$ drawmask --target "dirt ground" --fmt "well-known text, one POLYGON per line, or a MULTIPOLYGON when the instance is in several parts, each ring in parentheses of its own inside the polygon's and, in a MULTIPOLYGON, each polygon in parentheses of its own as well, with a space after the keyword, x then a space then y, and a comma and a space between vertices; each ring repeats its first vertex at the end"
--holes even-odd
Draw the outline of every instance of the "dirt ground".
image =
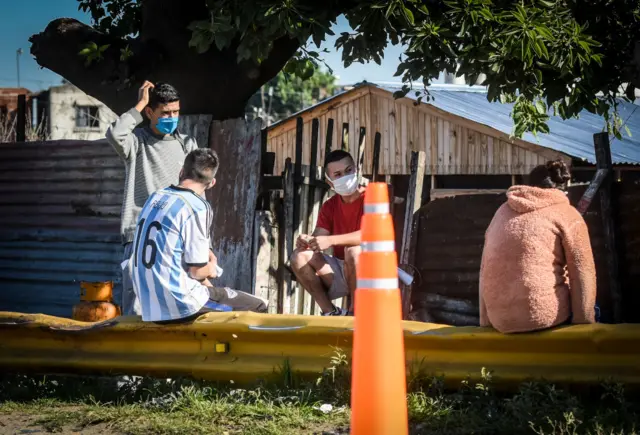
POLYGON ((33 415, 21 413, 12 413, 10 414, 0 414, 0 434, 5 435, 16 435, 49 434, 54 433, 62 435, 122 435, 122 432, 114 432, 114 429, 108 424, 103 423, 85 427, 75 427, 72 425, 62 427, 56 426, 55 427, 39 424, 40 417, 37 415, 33 415))

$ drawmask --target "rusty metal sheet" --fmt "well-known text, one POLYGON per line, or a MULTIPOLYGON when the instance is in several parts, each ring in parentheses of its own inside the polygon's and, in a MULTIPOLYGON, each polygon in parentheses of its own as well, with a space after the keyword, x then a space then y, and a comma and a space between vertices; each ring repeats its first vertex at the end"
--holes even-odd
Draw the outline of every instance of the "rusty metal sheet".
POLYGON ((124 165, 113 149, 104 141, 53 141, 18 144, 0 144, 0 310, 16 310, 70 316, 73 305, 79 300, 79 281, 116 281, 116 298, 120 292, 118 268, 122 253, 119 232, 120 213, 125 175, 124 165))

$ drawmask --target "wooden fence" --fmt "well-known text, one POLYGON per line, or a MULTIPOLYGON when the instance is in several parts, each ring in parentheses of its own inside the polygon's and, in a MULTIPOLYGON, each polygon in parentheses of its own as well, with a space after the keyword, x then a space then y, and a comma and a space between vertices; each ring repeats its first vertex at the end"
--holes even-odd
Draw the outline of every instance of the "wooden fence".
MULTIPOLYGON (((255 219, 254 250, 255 272, 253 286, 255 294, 270 301, 270 311, 276 313, 313 315, 321 312, 307 292, 297 283, 289 265, 289 260, 294 251, 295 241, 300 234, 308 234, 313 232, 322 203, 333 194, 323 179, 324 162, 318 162, 319 138, 319 119, 312 119, 310 133, 305 134, 303 120, 300 116, 296 121, 295 163, 286 158, 283 172, 278 175, 272 175, 275 158, 273 153, 264 152, 263 178, 259 204, 255 219), (302 156, 305 136, 310 139, 310 165, 302 165, 302 156)), ((410 244, 414 229, 413 218, 421 204, 423 180, 425 173, 425 152, 412 152, 410 189, 406 201, 408 212, 402 228, 396 228, 397 233, 402 234, 402 248, 399 252, 399 261, 410 263, 416 246, 410 244)), ((346 129, 341 138, 340 149, 350 152, 356 161, 358 172, 363 178, 364 185, 370 180, 380 181, 379 171, 381 135, 378 131, 373 134, 374 139, 372 164, 368 171, 364 166, 367 132, 365 127, 360 127, 358 144, 352 148, 349 144, 346 129)), ((334 119, 328 119, 327 126, 324 157, 329 154, 333 148, 334 119)), ((390 176, 385 176, 392 203, 403 201, 395 198, 390 176)), ((338 300, 336 304, 347 307, 348 301, 338 300)))

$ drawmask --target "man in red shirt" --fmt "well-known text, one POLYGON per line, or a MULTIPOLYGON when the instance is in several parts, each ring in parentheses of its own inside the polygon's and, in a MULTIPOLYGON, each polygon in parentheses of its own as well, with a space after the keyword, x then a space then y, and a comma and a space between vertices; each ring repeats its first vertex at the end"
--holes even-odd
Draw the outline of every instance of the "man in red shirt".
POLYGON ((355 162, 350 154, 341 150, 334 150, 326 157, 325 170, 329 185, 338 193, 322 204, 315 230, 311 235, 300 235, 296 242, 296 248, 291 259, 291 266, 299 283, 309 292, 322 311, 322 315, 348 315, 353 312, 354 294, 356 286, 356 265, 360 250, 361 235, 360 230, 360 222, 363 214, 364 188, 359 186, 355 162), (348 295, 352 296, 349 311, 336 307, 331 301, 348 295), (333 257, 322 253, 333 246, 333 257))

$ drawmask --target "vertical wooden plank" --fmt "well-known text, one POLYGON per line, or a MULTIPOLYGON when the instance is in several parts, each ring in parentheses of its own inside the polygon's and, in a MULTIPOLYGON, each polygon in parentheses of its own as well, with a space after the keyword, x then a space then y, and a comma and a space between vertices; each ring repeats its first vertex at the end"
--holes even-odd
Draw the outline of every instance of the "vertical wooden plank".
POLYGON ((456 134, 455 151, 453 157, 454 161, 453 172, 455 174, 460 174, 461 172, 462 160, 463 156, 462 151, 463 147, 464 139, 467 129, 458 123, 456 126, 456 134))
POLYGON ((334 119, 330 118, 329 120, 328 118, 327 129, 325 146, 325 150, 323 158, 323 162, 326 162, 326 159, 329 153, 331 152, 332 148, 333 133, 334 127, 334 119))
MULTIPOLYGON (((413 105, 410 109, 412 115, 410 124, 412 133, 412 137, 410 143, 410 149, 413 151, 419 151, 423 150, 422 140, 422 135, 424 130, 423 125, 420 121, 424 119, 422 115, 413 105)), ((409 159, 409 168, 410 170, 410 156, 409 159)))
POLYGON ((310 161, 310 155, 311 149, 310 151, 311 135, 311 121, 304 123, 303 130, 302 163, 304 165, 309 165, 310 161))
MULTIPOLYGON (((296 201, 296 209, 299 219, 295 221, 297 229, 294 233, 294 244, 300 234, 308 234, 309 208, 310 185, 303 183, 301 179, 297 190, 299 193, 298 201, 296 201)), ((291 314, 304 314, 305 304, 305 296, 308 300, 310 295, 309 295, 300 284, 296 282, 294 289, 293 300, 291 301, 292 307, 291 314)), ((310 167, 306 164, 302 169, 302 177, 310 177, 310 167)), ((308 310, 306 314, 309 314, 310 306, 310 301, 308 305, 308 310)))
POLYGON ((349 125, 348 123, 344 123, 342 124, 341 145, 341 149, 347 152, 350 152, 349 139, 349 125))
MULTIPOLYGON (((277 288, 271 286, 273 282, 271 278, 271 273, 272 252, 275 245, 274 230, 275 224, 273 214, 269 211, 260 210, 256 211, 253 242, 254 250, 254 263, 256 266, 254 269, 254 279, 253 294, 266 300, 271 301, 273 292, 277 293, 277 288)), ((278 306, 273 307, 269 302, 269 312, 272 312, 278 306)))
POLYGON ((440 175, 441 174, 446 174, 446 171, 444 167, 445 163, 445 149, 444 145, 445 141, 444 131, 445 129, 444 122, 441 118, 437 118, 437 141, 438 163, 438 169, 436 173, 440 175))
POLYGON ((430 175, 433 171, 433 166, 434 162, 433 162, 431 149, 432 145, 431 132, 431 118, 428 114, 423 114, 424 122, 424 143, 422 148, 425 152, 427 160, 427 170, 430 175))
POLYGON ((512 145, 506 142, 501 141, 503 148, 503 158, 507 167, 507 173, 514 174, 516 173, 515 163, 513 162, 513 158, 512 145))
POLYGON ((25 94, 18 95, 16 130, 16 142, 25 142, 26 138, 26 115, 27 111, 26 98, 25 94))
POLYGON ((280 266, 286 263, 280 256, 281 252, 281 235, 282 235, 279 218, 282 216, 282 203, 279 191, 272 191, 270 194, 269 204, 272 217, 272 225, 271 229, 272 239, 270 240, 271 246, 270 266, 268 271, 269 281, 269 304, 268 313, 273 314, 283 311, 279 311, 280 292, 282 280, 281 274, 279 272, 280 266))
MULTIPOLYGON (((284 197, 283 226, 282 231, 284 235, 283 240, 282 256, 285 262, 288 264, 294 249, 294 240, 293 233, 294 223, 293 219, 294 211, 294 202, 295 196, 293 167, 290 157, 285 162, 284 180, 283 184, 284 190, 284 197)), ((290 270, 286 267, 281 267, 282 276, 279 303, 279 312, 285 314, 291 313, 291 305, 293 293, 292 278, 290 270)))
POLYGON ((498 173, 494 167, 494 155, 493 138, 485 135, 485 139, 487 142, 487 172, 491 174, 498 174, 498 173))
MULTIPOLYGON (((413 149, 415 151, 426 151, 426 138, 425 115, 421 112, 417 111, 418 121, 418 126, 417 137, 415 145, 413 149)), ((429 157, 427 154, 427 166, 429 163, 429 157)))
POLYGON ((373 150, 371 144, 373 144, 374 137, 374 133, 377 131, 374 126, 374 122, 372 118, 371 103, 372 98, 371 94, 367 94, 364 98, 364 104, 360 104, 361 110, 361 122, 366 129, 366 143, 370 145, 365 148, 364 163, 364 168, 371 167, 372 162, 373 150))
POLYGON ((312 181, 316 181, 316 173, 315 169, 319 160, 318 151, 319 147, 320 133, 320 126, 319 121, 316 117, 312 120, 311 129, 310 156, 310 162, 311 172, 310 177, 312 181))
POLYGON ((302 159, 303 149, 303 120, 301 116, 296 119, 295 146, 295 156, 294 160, 295 168, 295 175, 300 176, 302 172, 301 168, 303 163, 302 159))
POLYGON ((460 174, 470 174, 469 162, 470 160, 469 156, 472 151, 469 146, 469 137, 473 132, 467 128, 464 127, 461 140, 461 149, 460 164, 461 168, 460 170, 460 174))
POLYGON ((397 105, 394 100, 389 102, 390 115, 389 118, 389 142, 388 147, 389 147, 387 155, 388 155, 388 163, 385 174, 394 174, 396 171, 396 163, 397 157, 396 152, 399 145, 396 132, 397 126, 397 105))
MULTIPOLYGON (((318 141, 318 145, 324 143, 326 134, 326 124, 327 120, 326 115, 324 115, 318 118, 319 124, 318 141)), ((317 162, 324 162, 324 157, 323 155, 324 151, 324 147, 319 146, 317 160, 317 162)), ((313 122, 312 125, 313 128, 313 122)))
POLYGON ((450 167, 450 161, 451 151, 450 147, 451 143, 451 125, 449 121, 444 121, 443 124, 443 166, 444 174, 451 174, 450 167))
MULTIPOLYGON (((307 210, 303 217, 306 222, 306 233, 309 234, 313 232, 316 223, 320 205, 319 202, 321 198, 318 194, 321 194, 320 189, 312 185, 307 187, 306 198, 307 206, 307 210)), ((309 167, 309 177, 312 182, 316 181, 321 174, 317 165, 318 144, 319 140, 319 123, 318 119, 313 119, 311 126, 311 142, 310 153, 311 159, 309 167)), ((310 294, 303 289, 300 289, 302 301, 302 314, 309 315, 312 313, 313 300, 310 294)))
POLYGON ((394 155, 394 159, 393 172, 390 174, 401 174, 402 170, 401 160, 402 158, 402 111, 401 109, 402 105, 397 103, 395 100, 394 105, 396 117, 395 115, 394 119, 395 139, 395 143, 392 151, 392 155, 394 155))
POLYGON ((439 146, 438 123, 438 119, 434 116, 430 116, 430 125, 431 145, 430 149, 432 165, 432 169, 431 173, 434 174, 439 173, 439 154, 438 150, 439 146))
POLYGON ((366 127, 360 127, 357 150, 357 155, 354 157, 356 158, 357 172, 360 178, 364 174, 364 159, 366 144, 366 127))
POLYGON ((481 134, 475 131, 474 137, 475 157, 476 163, 475 174, 483 174, 483 157, 481 139, 480 140, 481 134))
MULTIPOLYGON (((358 135, 360 126, 359 115, 359 99, 356 99, 349 104, 349 135, 351 139, 351 148, 354 153, 357 146, 358 135)), ((355 154, 353 158, 356 158, 355 154)))
POLYGON ((372 166, 372 179, 375 183, 378 179, 378 176, 380 172, 379 166, 380 162, 381 142, 382 136, 380 132, 375 132, 374 146, 372 166))
POLYGON ((400 118, 400 122, 398 123, 401 130, 400 133, 400 145, 399 150, 400 152, 397 161, 397 174, 406 174, 406 169, 407 165, 406 163, 409 138, 409 130, 408 117, 409 117, 407 108, 405 104, 399 104, 400 118))
MULTIPOLYGON (((406 200, 406 206, 404 226, 400 259, 400 265, 413 265, 417 234, 417 213, 421 206, 421 202, 426 163, 426 154, 422 151, 417 152, 412 152, 411 161, 411 173, 409 187, 406 200)), ((411 286, 401 285, 403 319, 407 319, 411 306, 411 286)))
POLYGON ((392 141, 391 122, 392 112, 391 114, 392 107, 390 101, 385 98, 382 101, 382 109, 381 120, 383 124, 383 131, 382 142, 380 174, 388 174, 391 160, 390 155, 390 150, 392 141))
POLYGON ((613 183, 615 175, 613 169, 610 146, 609 137, 607 132, 594 134, 594 142, 596 158, 596 168, 609 171, 608 172, 600 188, 600 196, 601 212, 604 234, 605 248, 607 255, 607 270, 613 307, 613 317, 614 323, 620 323, 624 321, 622 313, 623 302, 620 283, 620 268, 618 256, 618 252, 620 241, 618 231, 619 226, 615 224, 618 217, 618 205, 616 199, 612 194, 613 183))

